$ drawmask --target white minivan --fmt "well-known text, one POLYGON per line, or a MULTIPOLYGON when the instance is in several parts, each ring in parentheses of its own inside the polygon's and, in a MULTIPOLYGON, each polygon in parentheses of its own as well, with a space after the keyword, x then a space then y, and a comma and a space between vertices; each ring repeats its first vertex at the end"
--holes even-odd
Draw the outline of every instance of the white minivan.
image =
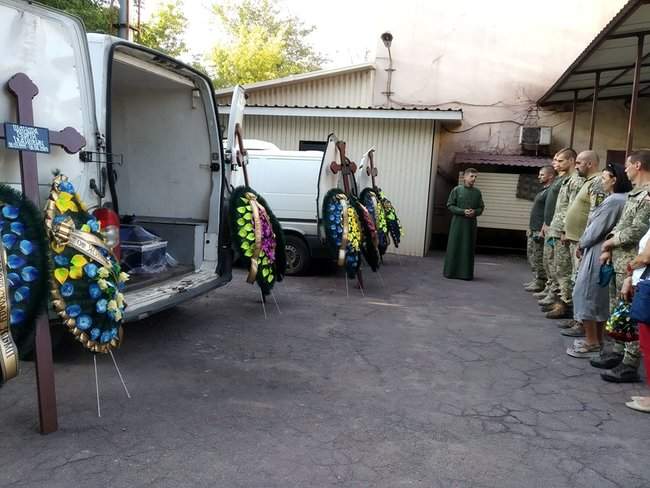
MULTIPOLYGON (((207 76, 178 60, 130 42, 106 35, 86 34, 80 20, 61 12, 21 0, 0 0, 0 123, 16 121, 15 100, 6 89, 6 82, 17 73, 25 73, 39 89, 33 100, 34 126, 57 130, 70 126, 84 136, 86 144, 80 153, 70 154, 53 145, 50 154, 38 154, 38 178, 41 202, 46 200, 55 170, 59 170, 69 178, 90 210, 107 206, 118 213, 121 221, 142 226, 167 242, 167 250, 177 263, 156 273, 133 276, 125 293, 128 306, 124 320, 136 320, 184 301, 229 282, 231 278, 232 254, 227 222, 228 191, 231 167, 226 161, 218 122, 216 101, 211 81, 207 76)), ((0 143, 0 182, 20 188, 21 177, 18 152, 9 150, 0 143)), ((231 121, 242 121, 243 101, 232 104, 231 121)))
POLYGON ((303 273, 308 267, 312 259, 329 257, 329 252, 319 235, 318 222, 317 196, 319 176, 324 155, 323 151, 289 151, 273 149, 269 150, 248 150, 248 170, 251 186, 264 197, 285 231, 287 259, 287 274, 294 275, 303 273))

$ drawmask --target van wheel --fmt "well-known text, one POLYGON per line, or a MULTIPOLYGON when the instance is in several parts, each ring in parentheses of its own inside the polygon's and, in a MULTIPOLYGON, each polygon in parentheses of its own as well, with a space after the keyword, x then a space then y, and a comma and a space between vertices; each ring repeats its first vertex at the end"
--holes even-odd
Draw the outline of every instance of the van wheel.
POLYGON ((311 257, 307 245, 301 238, 289 234, 286 238, 286 242, 285 247, 287 260, 286 273, 288 275, 299 275, 304 273, 308 268, 311 261, 311 257))

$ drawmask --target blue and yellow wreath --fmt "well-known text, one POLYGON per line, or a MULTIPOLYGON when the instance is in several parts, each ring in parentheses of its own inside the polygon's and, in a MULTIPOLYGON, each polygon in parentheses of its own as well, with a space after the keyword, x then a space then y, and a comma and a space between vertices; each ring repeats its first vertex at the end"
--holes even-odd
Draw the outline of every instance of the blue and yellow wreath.
POLYGON ((51 256, 51 295, 53 308, 80 343, 93 352, 107 353, 112 348, 118 347, 122 338, 123 313, 126 306, 122 292, 129 275, 121 271, 119 263, 106 245, 101 232, 100 222, 88 212, 72 184, 65 176, 58 174, 54 179, 46 209, 45 221, 50 240, 51 256))

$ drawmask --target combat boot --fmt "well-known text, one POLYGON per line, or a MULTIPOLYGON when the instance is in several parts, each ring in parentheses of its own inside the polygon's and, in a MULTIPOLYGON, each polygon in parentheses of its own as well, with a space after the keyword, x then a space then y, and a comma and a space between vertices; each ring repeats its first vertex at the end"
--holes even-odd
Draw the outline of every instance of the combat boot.
POLYGON ((551 311, 555 308, 558 303, 558 301, 554 301, 553 303, 547 305, 543 305, 540 307, 542 312, 547 313, 551 311))
POLYGON ((565 330, 561 331, 561 335, 571 337, 585 337, 585 332, 584 327, 581 322, 577 321, 570 321, 573 322, 570 328, 565 328, 565 330))
POLYGON ((557 302, 557 298, 555 294, 549 294, 544 298, 538 301, 539 306, 555 304, 557 302))
POLYGON ((533 293, 533 296, 539 300, 545 298, 548 294, 549 296, 550 290, 547 288, 545 288, 545 289, 537 293, 533 293))
POLYGON ((534 281, 524 288, 526 290, 525 291, 534 293, 541 292, 544 288, 544 284, 539 282, 534 281))
POLYGON ((562 301, 559 301, 552 310, 546 313, 546 318, 551 319, 568 319, 572 318, 573 312, 571 306, 562 301))
POLYGON ((563 329, 569 329, 575 327, 579 322, 573 319, 569 320, 565 320, 561 322, 558 323, 558 328, 563 329))
POLYGON ((599 356, 590 360, 591 366, 601 369, 612 369, 621 364, 624 356, 625 355, 612 352, 608 352, 602 351, 599 356))
POLYGON ((616 366, 610 370, 601 373, 601 378, 606 381, 617 383, 627 383, 638 382, 640 381, 640 377, 638 373, 638 369, 630 365, 621 362, 618 366, 616 366))

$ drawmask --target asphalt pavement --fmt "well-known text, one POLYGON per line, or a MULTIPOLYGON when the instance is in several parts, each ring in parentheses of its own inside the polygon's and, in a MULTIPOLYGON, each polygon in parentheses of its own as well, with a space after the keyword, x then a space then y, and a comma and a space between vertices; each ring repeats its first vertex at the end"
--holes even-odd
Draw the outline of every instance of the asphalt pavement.
POLYGON ((245 283, 242 269, 236 272, 233 283, 187 304, 126 327, 124 346, 115 354, 133 398, 127 400, 109 357, 99 357, 102 417, 97 416, 92 356, 73 342, 57 352, 55 365, 60 430, 44 437, 37 433, 36 393, 33 364, 25 362, 21 376, 0 390, 0 487, 261 487, 509 487, 638 488, 650 486, 650 417, 625 408, 628 397, 646 391, 645 386, 604 383, 587 361, 565 355, 568 339, 560 336, 555 322, 542 318, 532 296, 520 287, 529 277, 523 258, 479 255, 473 283, 442 278, 442 255, 419 259, 390 255, 380 275, 365 272, 365 296, 349 282, 349 298, 341 272, 287 279, 275 290, 281 313, 270 300, 265 320, 257 288, 245 283))

